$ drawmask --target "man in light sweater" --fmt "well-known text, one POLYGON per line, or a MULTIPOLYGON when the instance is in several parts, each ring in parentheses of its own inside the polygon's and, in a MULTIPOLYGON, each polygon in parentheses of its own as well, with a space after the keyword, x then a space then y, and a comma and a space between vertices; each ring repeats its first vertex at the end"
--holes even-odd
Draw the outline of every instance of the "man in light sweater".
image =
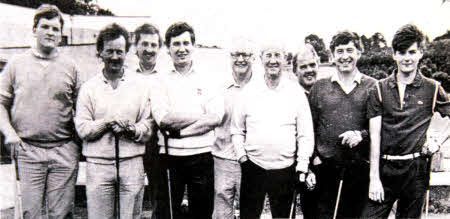
POLYGON ((23 210, 22 214, 23 218, 42 218, 42 212, 46 212, 49 218, 72 218, 74 210, 75 186, 78 169, 78 163, 80 155, 79 147, 74 140, 75 132, 73 122, 73 109, 80 83, 76 66, 71 58, 59 52, 57 46, 61 39, 64 22, 62 15, 58 8, 53 5, 44 4, 36 10, 32 32, 36 40, 32 48, 10 60, 5 69, 0 75, 0 131, 5 135, 6 145, 11 146, 17 156, 21 182, 23 210))
POLYGON ((144 188, 144 178, 143 157, 145 150, 145 142, 149 140, 151 134, 149 88, 144 84, 141 76, 123 66, 130 45, 128 33, 124 28, 114 23, 105 27, 99 34, 97 41, 97 49, 98 55, 104 63, 104 67, 102 71, 82 85, 77 103, 77 113, 75 119, 76 128, 83 141, 83 154, 87 159, 87 166, 86 170, 87 178, 86 186, 88 213, 88 218, 110 218, 117 217, 114 213, 115 192, 120 192, 120 218, 142 218, 142 204, 144 188), (118 136, 119 140, 119 178, 116 177, 115 152, 115 140, 118 136), (120 182, 119 191, 115 191, 115 183, 120 182))
POLYGON ((241 171, 231 139, 230 126, 233 107, 242 90, 250 80, 252 76, 252 65, 254 61, 254 52, 249 41, 242 38, 237 38, 233 43, 230 53, 231 59, 232 79, 227 82, 224 94, 225 111, 220 126, 215 129, 216 140, 212 149, 212 153, 214 157, 214 188, 214 209, 213 218, 222 219, 226 219, 233 218, 234 212, 234 203, 238 207, 239 198, 241 175, 241 171))
POLYGON ((314 142, 313 125, 307 98, 297 82, 293 81, 282 75, 282 66, 284 55, 283 47, 278 45, 270 45, 263 48, 261 56, 265 71, 264 78, 260 83, 252 83, 245 87, 240 96, 239 100, 234 107, 232 117, 231 127, 232 141, 235 147, 236 154, 242 169, 240 211, 242 219, 259 218, 261 214, 266 193, 269 197, 272 216, 276 218, 288 218, 291 205, 297 171, 303 178, 308 169, 309 159, 313 152, 314 142))
MULTIPOLYGON (((172 70, 160 75, 158 86, 152 92, 151 98, 152 102, 151 106, 154 119, 162 131, 168 134, 168 155, 165 151, 164 137, 160 134, 158 144, 161 148, 161 159, 167 163, 171 176, 170 181, 174 218, 180 218, 182 213, 181 204, 186 184, 188 189, 189 209, 193 219, 211 218, 213 210, 214 180, 213 158, 210 151, 215 139, 213 129, 220 124, 223 113, 223 99, 217 98, 209 78, 214 72, 205 72, 200 70, 193 65, 193 53, 195 49, 195 36, 193 28, 185 22, 178 22, 171 25, 165 33, 165 42, 174 65, 172 70)), ((168 195, 158 198, 158 206, 162 213, 162 218, 169 218, 168 211, 168 195)), ((168 188, 166 181, 163 188, 168 188)))

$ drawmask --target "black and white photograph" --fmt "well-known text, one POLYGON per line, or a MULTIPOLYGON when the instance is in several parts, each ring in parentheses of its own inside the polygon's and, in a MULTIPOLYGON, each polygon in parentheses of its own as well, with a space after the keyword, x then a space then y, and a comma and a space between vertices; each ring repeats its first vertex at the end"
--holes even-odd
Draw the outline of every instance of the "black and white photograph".
POLYGON ((450 0, 321 0, 249 1, 239 0, 0 0, 0 189, 0 219, 276 219, 394 219, 409 218, 438 219, 450 217, 450 0))

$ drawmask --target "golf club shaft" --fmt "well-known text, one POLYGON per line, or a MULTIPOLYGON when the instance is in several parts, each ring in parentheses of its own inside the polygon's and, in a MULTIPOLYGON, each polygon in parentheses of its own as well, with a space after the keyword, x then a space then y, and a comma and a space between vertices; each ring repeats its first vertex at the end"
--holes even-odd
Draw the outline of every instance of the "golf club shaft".
POLYGON ((295 187, 293 193, 293 198, 290 211, 289 218, 290 219, 295 218, 294 211, 294 210, 296 203, 296 197, 297 195, 295 187))
POLYGON ((115 156, 116 174, 115 193, 115 206, 116 218, 118 218, 120 219, 120 172, 119 167, 120 169, 119 146, 120 137, 119 133, 114 135, 115 139, 115 156))
POLYGON ((343 182, 342 178, 339 183, 338 194, 337 193, 336 203, 333 216, 333 219, 336 219, 339 205, 341 193, 343 182))
POLYGON ((170 219, 173 219, 173 212, 172 199, 171 190, 170 171, 168 161, 168 155, 169 157, 168 148, 168 135, 163 131, 165 130, 161 130, 161 132, 163 135, 164 139, 164 143, 165 151, 167 159, 167 170, 166 168, 167 174, 168 192, 169 203, 169 207, 170 219))
POLYGON ((12 160, 14 168, 15 180, 15 193, 16 197, 15 204, 14 218, 17 219, 23 219, 23 215, 22 196, 20 180, 19 169, 18 161, 16 151, 15 145, 12 150, 12 160))

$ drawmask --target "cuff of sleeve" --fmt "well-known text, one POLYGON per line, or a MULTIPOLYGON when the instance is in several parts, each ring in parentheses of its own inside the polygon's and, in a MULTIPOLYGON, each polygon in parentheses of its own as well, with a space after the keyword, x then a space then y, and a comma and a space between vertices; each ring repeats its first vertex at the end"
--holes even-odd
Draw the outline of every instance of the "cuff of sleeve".
POLYGON ((369 137, 368 131, 366 130, 360 130, 360 132, 363 140, 364 139, 368 139, 369 137))
POLYGON ((306 173, 308 172, 309 158, 305 157, 300 157, 297 159, 297 163, 296 170, 298 172, 302 172, 306 173))
POLYGON ((93 131, 98 133, 103 131, 107 129, 108 127, 108 126, 105 120, 103 118, 102 120, 98 120, 98 124, 97 122, 94 126, 94 127, 93 131))
POLYGON ((133 141, 138 142, 139 142, 143 140, 144 136, 144 132, 145 133, 149 131, 149 127, 148 127, 144 124, 137 124, 133 125, 135 126, 135 140, 133 141))
POLYGON ((247 155, 245 150, 242 145, 240 146, 235 147, 236 149, 236 154, 237 158, 235 159, 239 159, 243 156, 247 155))

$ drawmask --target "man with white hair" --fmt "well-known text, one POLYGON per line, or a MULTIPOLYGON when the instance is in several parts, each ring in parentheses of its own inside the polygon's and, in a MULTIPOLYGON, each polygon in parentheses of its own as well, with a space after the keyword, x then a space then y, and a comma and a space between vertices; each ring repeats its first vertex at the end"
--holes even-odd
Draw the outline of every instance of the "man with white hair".
POLYGON ((249 41, 242 38, 238 38, 233 41, 230 51, 231 60, 232 78, 226 85, 226 89, 223 94, 225 107, 224 114, 220 125, 215 130, 216 139, 212 149, 212 153, 214 157, 214 206, 213 218, 221 218, 225 219, 232 218, 234 214, 233 206, 235 202, 238 203, 239 201, 241 173, 241 167, 237 160, 236 154, 232 143, 230 130, 232 110, 234 105, 242 90, 252 78, 252 65, 255 59, 253 49, 249 41))
POLYGON ((307 99, 298 84, 282 76, 282 65, 284 61, 284 48, 279 45, 268 45, 261 51, 261 58, 265 70, 264 81, 251 83, 243 90, 237 103, 233 109, 231 127, 232 141, 235 147, 237 157, 242 170, 240 206, 241 204, 241 218, 259 218, 262 211, 266 194, 269 196, 272 216, 276 218, 288 218, 296 176, 296 172, 301 173, 307 172, 310 157, 313 151, 314 141, 312 120, 307 99), (297 156, 297 163, 294 162, 297 156))

